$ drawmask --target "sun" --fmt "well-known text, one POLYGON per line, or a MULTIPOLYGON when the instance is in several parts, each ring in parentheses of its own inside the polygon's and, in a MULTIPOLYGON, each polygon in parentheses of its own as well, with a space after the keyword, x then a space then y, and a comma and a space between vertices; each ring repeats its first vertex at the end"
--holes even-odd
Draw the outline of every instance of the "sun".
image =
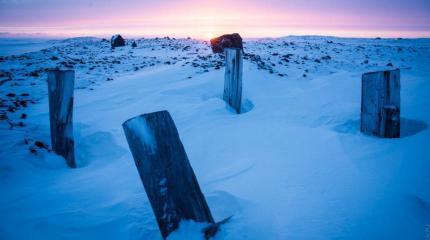
POLYGON ((206 35, 208 40, 209 40, 213 38, 213 34, 211 33, 207 33, 207 35, 206 35))

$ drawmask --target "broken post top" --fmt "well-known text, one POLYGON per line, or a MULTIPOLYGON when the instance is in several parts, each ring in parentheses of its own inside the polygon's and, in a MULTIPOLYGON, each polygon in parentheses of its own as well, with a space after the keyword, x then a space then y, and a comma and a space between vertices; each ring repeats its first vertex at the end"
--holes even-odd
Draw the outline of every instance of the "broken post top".
POLYGON ((232 33, 234 34, 226 34, 216 38, 214 38, 210 40, 211 46, 213 53, 223 53, 225 48, 238 48, 243 49, 243 44, 241 36, 237 33, 232 33))
POLYGON ((72 73, 76 72, 72 69, 61 69, 56 68, 52 69, 49 69, 48 72, 57 73, 72 73))
POLYGON ((59 98, 55 101, 61 101, 61 99, 70 97, 73 98, 73 91, 75 79, 75 72, 74 70, 66 69, 53 69, 48 71, 48 82, 49 90, 52 91, 56 90, 60 85, 61 87, 63 92, 56 97, 59 98), (72 96, 67 96, 70 95, 72 96))
POLYGON ((362 76, 362 78, 370 76, 378 75, 383 74, 399 74, 400 76, 400 69, 397 68, 397 69, 390 70, 378 71, 364 73, 362 76))

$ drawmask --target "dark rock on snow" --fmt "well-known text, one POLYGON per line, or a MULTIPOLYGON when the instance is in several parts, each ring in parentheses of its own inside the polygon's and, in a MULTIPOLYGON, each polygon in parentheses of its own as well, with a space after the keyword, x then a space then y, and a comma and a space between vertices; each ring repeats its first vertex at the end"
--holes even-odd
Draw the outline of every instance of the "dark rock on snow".
POLYGON ((137 46, 136 42, 134 40, 131 46, 132 48, 136 48, 137 46))
POLYGON ((125 46, 125 41, 122 37, 122 36, 118 34, 113 36, 112 35, 111 42, 111 46, 112 48, 125 46))
POLYGON ((226 48, 239 48, 243 49, 243 45, 241 36, 237 33, 232 33, 234 34, 226 34, 216 38, 214 38, 210 40, 213 53, 223 53, 225 47, 226 48))

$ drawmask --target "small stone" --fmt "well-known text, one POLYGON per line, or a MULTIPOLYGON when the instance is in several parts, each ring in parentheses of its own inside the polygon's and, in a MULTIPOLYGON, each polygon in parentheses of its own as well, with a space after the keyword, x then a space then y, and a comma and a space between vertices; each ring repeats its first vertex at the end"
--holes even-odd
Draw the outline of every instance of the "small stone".
POLYGON ((29 149, 30 153, 37 155, 37 150, 35 148, 31 147, 29 149))
POLYGON ((35 141, 34 145, 39 148, 42 148, 46 149, 47 147, 47 145, 41 141, 35 141))

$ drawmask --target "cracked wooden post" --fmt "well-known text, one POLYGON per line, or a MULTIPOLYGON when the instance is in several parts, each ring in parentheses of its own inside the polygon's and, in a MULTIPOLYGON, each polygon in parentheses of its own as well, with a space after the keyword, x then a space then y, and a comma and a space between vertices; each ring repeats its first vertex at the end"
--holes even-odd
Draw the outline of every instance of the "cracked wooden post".
POLYGON ((243 63, 242 56, 242 49, 238 48, 227 48, 224 50, 225 56, 225 75, 223 99, 232 107, 236 110, 237 114, 241 112, 242 87, 242 67, 243 63))
POLYGON ((126 121, 122 125, 138 171, 156 218, 162 236, 165 240, 169 234, 178 228, 180 220, 193 220, 197 222, 215 223, 210 210, 202 193, 181 141, 174 123, 170 115, 167 111, 160 111, 141 115, 126 121))
POLYGON ((59 155, 64 157, 69 167, 76 168, 76 165, 74 151, 73 124, 73 98, 75 74, 73 70, 52 70, 48 72, 48 82, 49 104, 50 121, 51 143, 53 151, 59 155))
POLYGON ((400 138, 400 69, 395 70, 367 73, 362 76, 362 89, 361 112, 361 131, 366 134, 387 138, 400 138))

